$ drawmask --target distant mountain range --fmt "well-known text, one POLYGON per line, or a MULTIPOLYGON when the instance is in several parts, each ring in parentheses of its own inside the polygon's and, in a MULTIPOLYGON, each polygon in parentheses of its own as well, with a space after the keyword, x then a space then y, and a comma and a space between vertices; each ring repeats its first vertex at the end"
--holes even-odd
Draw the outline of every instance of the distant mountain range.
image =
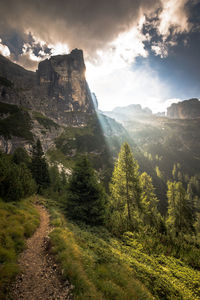
POLYGON ((120 108, 116 108, 109 112, 105 112, 103 113, 121 123, 129 135, 130 140, 134 142, 134 153, 138 160, 142 170, 146 170, 153 178, 154 184, 160 199, 163 199, 162 204, 164 208, 166 204, 166 186, 165 184, 167 180, 173 180, 172 173, 174 166, 178 164, 179 168, 179 179, 183 181, 188 177, 200 174, 200 117, 199 113, 200 101, 197 99, 191 99, 176 104, 172 104, 168 109, 167 116, 157 115, 152 114, 150 110, 146 109, 142 109, 140 105, 131 105, 120 108))
MULTIPOLYGON (((199 99, 195 98, 187 100, 185 100, 177 103, 173 103, 171 106, 167 108, 167 112, 166 116, 169 118, 176 119, 191 119, 200 118, 200 103, 199 99)), ((112 117, 122 122, 134 118, 138 119, 152 117, 153 113, 152 112, 149 108, 142 108, 140 104, 132 104, 127 106, 114 108, 112 111, 104 111, 104 113, 108 116, 112 117)), ((163 112, 154 114, 156 116, 160 117, 165 116, 165 112, 161 113, 163 112)))

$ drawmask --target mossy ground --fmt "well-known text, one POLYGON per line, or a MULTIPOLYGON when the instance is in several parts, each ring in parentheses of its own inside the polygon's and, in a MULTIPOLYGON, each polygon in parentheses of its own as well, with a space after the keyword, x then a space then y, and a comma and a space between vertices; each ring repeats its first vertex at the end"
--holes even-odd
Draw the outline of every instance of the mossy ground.
POLYGON ((9 283, 13 280, 19 271, 19 268, 17 264, 17 258, 19 254, 25 247, 25 242, 26 238, 30 237, 33 233, 39 224, 39 216, 37 211, 34 207, 32 203, 33 197, 28 199, 14 203, 5 203, 0 200, 0 299, 6 299, 7 292, 9 283))

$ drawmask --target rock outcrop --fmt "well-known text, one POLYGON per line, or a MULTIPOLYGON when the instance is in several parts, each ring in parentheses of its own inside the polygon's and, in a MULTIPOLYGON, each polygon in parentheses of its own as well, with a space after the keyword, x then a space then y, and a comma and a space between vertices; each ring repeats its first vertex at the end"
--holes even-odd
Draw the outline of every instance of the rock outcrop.
POLYGON ((38 70, 35 72, 28 71, 10 61, 2 56, 0 56, 0 101, 6 103, 18 105, 33 110, 38 111, 53 119, 60 124, 68 125, 69 124, 80 125, 86 123, 86 118, 83 113, 87 113, 91 114, 95 111, 90 91, 85 78, 85 67, 82 50, 75 49, 70 54, 54 56, 39 63, 38 70), (78 119, 76 113, 80 114, 79 115, 78 119))
POLYGON ((194 98, 192 99, 186 100, 178 103, 174 103, 168 108, 167 109, 167 116, 168 118, 179 119, 189 119, 200 118, 200 102, 198 99, 194 98))

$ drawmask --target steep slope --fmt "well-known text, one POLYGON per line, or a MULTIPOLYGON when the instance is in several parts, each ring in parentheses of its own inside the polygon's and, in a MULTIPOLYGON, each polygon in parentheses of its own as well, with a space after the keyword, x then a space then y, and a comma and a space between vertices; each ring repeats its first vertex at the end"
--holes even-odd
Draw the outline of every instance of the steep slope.
POLYGON ((103 170, 104 168, 112 169, 112 157, 117 154, 123 141, 128 140, 128 135, 124 127, 114 120, 96 111, 97 105, 97 99, 95 104, 85 78, 85 66, 82 50, 75 49, 70 54, 54 56, 40 63, 36 72, 30 72, 15 64, 0 55, 0 148, 7 153, 13 153, 16 148, 21 146, 30 151, 33 143, 38 137, 40 139, 44 150, 47 154, 48 158, 51 163, 60 163, 68 168, 72 166, 74 161, 79 154, 85 153, 89 154, 95 168, 103 170))
MULTIPOLYGON (((161 201, 159 204, 162 211, 165 211, 167 206, 166 191, 166 182, 173 179, 172 171, 175 164, 179 166, 177 173, 179 173, 179 179, 184 182, 185 178, 187 178, 199 174, 200 170, 200 134, 199 130, 200 126, 200 119, 173 119, 165 117, 161 117, 150 114, 141 114, 141 110, 134 114, 128 110, 129 106, 120 110, 118 109, 108 113, 104 112, 113 117, 116 121, 121 122, 128 133, 131 140, 138 147, 134 147, 134 153, 139 162, 142 171, 146 171, 153 177, 153 181, 156 188, 156 193, 161 201)), ((192 100, 187 101, 187 106, 192 106, 188 111, 193 111, 193 102, 192 100)))
MULTIPOLYGON (((161 117, 154 115, 146 114, 148 115, 135 114, 135 117, 129 113, 124 113, 128 110, 124 109, 122 111, 124 117, 123 122, 120 116, 113 111, 112 110, 113 117, 118 121, 122 123, 132 139, 149 160, 160 167, 168 179, 170 177, 173 166, 173 164, 179 162, 182 166, 184 173, 188 173, 189 175, 193 175, 199 172, 200 158, 200 136, 199 132, 200 120, 199 118, 193 119, 172 119, 165 117, 161 117)), ((197 100, 191 100, 185 101, 179 104, 184 106, 187 104, 188 110, 192 111, 194 102, 198 104, 200 102, 197 100), (184 102, 187 102, 185 105, 184 102)), ((171 107, 175 105, 174 103, 171 107)))

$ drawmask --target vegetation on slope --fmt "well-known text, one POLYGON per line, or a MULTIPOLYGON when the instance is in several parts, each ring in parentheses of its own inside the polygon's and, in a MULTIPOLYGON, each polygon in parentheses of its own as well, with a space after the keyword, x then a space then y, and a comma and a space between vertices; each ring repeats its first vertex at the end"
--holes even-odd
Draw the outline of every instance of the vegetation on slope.
MULTIPOLYGON (((140 174, 137 162, 134 158, 128 145, 124 144, 115 165, 115 168, 110 186, 109 205, 100 199, 103 194, 97 192, 96 187, 102 184, 101 177, 97 180, 95 171, 89 172, 86 163, 73 168, 72 175, 66 183, 65 173, 60 174, 55 165, 50 168, 50 181, 47 186, 43 185, 39 192, 45 193, 50 197, 54 198, 57 202, 51 200, 52 224, 55 228, 50 235, 52 252, 61 266, 64 277, 68 278, 75 287, 74 292, 75 299, 145 299, 200 299, 200 266, 199 262, 200 254, 199 244, 200 208, 195 204, 199 202, 197 192, 199 186, 196 177, 189 179, 187 186, 181 184, 179 165, 174 166, 172 172, 173 182, 168 182, 168 199, 169 207, 166 219, 157 210, 158 199, 155 195, 151 177, 146 173, 140 174), (53 207, 58 206, 62 208, 64 215, 72 219, 67 220, 53 207), (86 201, 81 202, 82 191, 84 191, 86 201), (96 222, 95 216, 100 216, 101 222, 96 222), (76 214, 71 213, 78 209, 76 214), (90 192, 90 186, 93 192, 90 192), (95 225, 103 225, 107 227, 95 225)), ((105 152, 98 153, 94 150, 99 147, 100 139, 96 137, 98 130, 94 132, 92 122, 91 127, 69 128, 57 139, 57 148, 64 157, 75 160, 81 152, 92 153, 97 157, 105 152), (98 143, 93 145, 89 142, 91 138, 98 143), (84 139, 88 134, 88 144, 84 139), (74 148, 79 150, 74 153, 74 148)), ((12 157, 8 157, 15 165, 23 163, 30 167, 34 162, 34 154, 32 160, 22 161, 23 156, 19 151, 12 157)), ((158 176, 163 177, 162 173, 157 165, 156 171, 158 176)), ((154 157, 157 163, 162 159, 158 154, 154 157)), ((44 158, 42 149, 39 150, 39 158, 44 158)), ((35 164, 37 176, 40 164, 35 164)), ((39 187, 40 183, 31 171, 39 187)), ((101 145, 103 150, 105 146, 101 145)))
POLYGON ((85 153, 90 153, 94 164, 95 168, 100 168, 105 164, 108 159, 107 155, 108 155, 107 151, 106 146, 101 128, 97 118, 95 115, 89 115, 88 118, 87 126, 77 127, 67 127, 63 133, 56 140, 56 148, 62 152, 67 158, 69 160, 73 160, 79 155, 85 153))
MULTIPOLYGON (((118 254, 118 250, 113 248, 110 244, 112 237, 103 227, 98 228, 94 227, 86 226, 82 224, 82 228, 72 223, 67 222, 56 210, 51 210, 52 220, 52 225, 56 228, 50 233, 51 243, 51 250, 60 264, 63 271, 63 276, 70 279, 70 281, 74 286, 74 299, 119 299, 153 299, 153 298, 140 282, 134 279, 133 273, 130 267, 122 260, 118 254)), ((118 241, 113 240, 114 244, 118 241)))
MULTIPOLYGON (((105 211, 105 224, 109 230, 101 226, 97 227, 87 219, 80 219, 66 211, 63 212, 72 219, 66 221, 63 216, 53 209, 52 216, 52 223, 56 228, 51 234, 51 249, 62 268, 64 276, 68 277, 75 286, 75 296, 79 299, 87 299, 91 298, 100 299, 147 299, 152 296, 141 294, 145 291, 137 280, 143 283, 156 299, 200 299, 200 265, 199 261, 200 255, 198 230, 195 226, 195 220, 197 220, 198 210, 195 204, 196 199, 190 190, 186 191, 180 182, 168 182, 168 194, 169 208, 166 220, 159 214, 157 207, 157 200, 151 178, 147 173, 139 174, 138 166, 132 155, 128 145, 124 144, 117 160, 112 179, 109 205, 105 211)), ((72 173, 72 177, 76 184, 86 186, 85 180, 79 182, 76 167, 72 173)), ((80 216, 88 209, 87 201, 78 207, 80 216)), ((69 201, 74 201, 73 206, 78 205, 77 196, 78 191, 74 188, 73 196, 69 201)), ((68 196, 64 207, 68 207, 68 196)), ((79 173, 83 172, 80 167, 79 173)), ((64 203, 62 198, 62 207, 64 203)))
MULTIPOLYGON (((65 277, 70 279, 71 283, 75 286, 74 293, 76 299, 151 299, 153 298, 142 285, 141 281, 156 299, 200 299, 200 271, 195 270, 179 259, 169 255, 165 255, 161 252, 156 253, 151 247, 151 253, 147 253, 145 247, 151 244, 152 236, 146 232, 141 240, 139 234, 125 233, 122 240, 114 237, 103 227, 92 227, 80 223, 78 225, 65 220, 55 209, 51 210, 52 218, 52 225, 56 227, 50 235, 52 247, 51 250, 60 264, 65 277)), ((162 249, 161 241, 157 240, 160 245, 160 249, 162 249)))
POLYGON ((57 124, 52 120, 48 118, 42 114, 38 112, 33 112, 33 116, 39 123, 41 125, 46 129, 49 130, 51 130, 52 126, 53 127, 56 129, 60 128, 59 127, 59 125, 57 124))
POLYGON ((18 201, 22 198, 28 197, 34 193, 36 189, 36 185, 33 179, 30 171, 27 165, 29 162, 25 163, 25 155, 27 155, 25 150, 21 149, 23 153, 19 153, 19 150, 15 152, 14 156, 8 155, 0 152, 0 196, 3 200, 7 202, 12 201, 18 201), (20 159, 22 161, 19 161, 19 157, 20 159))
POLYGON ((23 138, 29 141, 33 141, 33 135, 31 131, 32 127, 31 119, 27 111, 22 109, 15 105, 12 105, 0 102, 0 117, 3 116, 3 118, 0 118, 0 135, 2 135, 7 139, 11 138, 11 136, 15 136, 23 138))
POLYGON ((9 284, 15 277, 19 271, 17 263, 17 258, 19 254, 25 247, 25 239, 31 236, 39 224, 39 216, 37 211, 34 207, 32 203, 33 198, 29 198, 19 202, 5 203, 0 200, 0 299, 6 299, 9 284))

